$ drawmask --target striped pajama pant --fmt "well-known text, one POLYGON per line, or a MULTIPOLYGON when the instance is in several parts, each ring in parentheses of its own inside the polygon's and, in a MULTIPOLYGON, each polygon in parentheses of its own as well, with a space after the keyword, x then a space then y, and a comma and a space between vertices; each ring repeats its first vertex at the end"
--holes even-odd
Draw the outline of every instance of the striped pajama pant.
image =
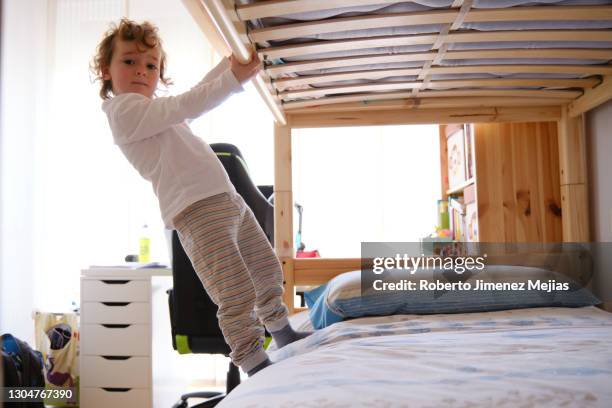
POLYGON ((253 214, 240 195, 236 193, 223 193, 199 201, 186 208, 173 221, 184 249, 211 300, 219 307, 217 315, 222 333, 231 350, 231 360, 246 372, 267 359, 267 354, 263 349, 264 325, 273 332, 288 324, 287 309, 282 300, 283 290, 283 278, 280 263, 268 240, 253 214))

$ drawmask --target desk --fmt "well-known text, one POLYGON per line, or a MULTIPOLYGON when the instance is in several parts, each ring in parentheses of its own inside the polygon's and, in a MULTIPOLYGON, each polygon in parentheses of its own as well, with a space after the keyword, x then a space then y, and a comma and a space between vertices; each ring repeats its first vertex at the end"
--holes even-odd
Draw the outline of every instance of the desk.
POLYGON ((81 406, 91 408, 153 407, 152 330, 152 288, 151 279, 156 276, 172 276, 172 270, 165 268, 134 269, 130 268, 93 268, 83 270, 81 276, 81 330, 80 363, 80 392, 81 406))

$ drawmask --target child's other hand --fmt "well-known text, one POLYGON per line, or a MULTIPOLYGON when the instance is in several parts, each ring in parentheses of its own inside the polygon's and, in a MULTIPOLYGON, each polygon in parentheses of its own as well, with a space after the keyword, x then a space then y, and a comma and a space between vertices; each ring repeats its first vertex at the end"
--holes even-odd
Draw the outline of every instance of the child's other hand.
POLYGON ((256 52, 253 52, 251 62, 244 64, 240 63, 233 54, 230 57, 230 62, 231 70, 234 75, 239 82, 243 84, 253 78, 262 67, 261 62, 256 52))

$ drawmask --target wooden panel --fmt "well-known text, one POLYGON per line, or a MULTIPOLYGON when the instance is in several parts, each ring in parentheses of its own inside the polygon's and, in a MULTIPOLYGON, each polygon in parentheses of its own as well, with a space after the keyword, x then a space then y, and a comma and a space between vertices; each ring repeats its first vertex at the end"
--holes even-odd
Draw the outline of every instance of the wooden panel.
POLYGON ((558 123, 559 145, 561 184, 573 184, 586 183, 587 178, 586 153, 586 145, 583 118, 580 116, 571 118, 568 113, 567 109, 562 109, 562 119, 558 123))
POLYGON ((424 109, 401 109, 382 111, 377 110, 358 112, 318 113, 288 114, 289 125, 293 128, 309 128, 343 126, 354 126, 406 124, 437 124, 479 122, 520 122, 550 120, 555 122, 561 118, 561 109, 557 106, 539 106, 531 107, 526 105, 522 107, 491 107, 487 108, 477 107, 472 108, 424 109))
POLYGON ((474 135, 476 166, 476 175, 478 186, 478 194, 479 234, 481 242, 504 242, 505 223, 503 221, 502 205, 509 206, 514 202, 503 202, 503 184, 499 178, 502 173, 502 144, 497 142, 500 125, 475 124, 474 129, 474 135))
POLYGON ((587 192, 587 188, 586 184, 576 184, 574 185, 561 185, 561 199, 563 215, 563 241, 568 242, 590 242, 589 212, 587 192))
POLYGON ((561 209, 561 190, 556 186, 560 186, 559 165, 559 153, 558 137, 555 137, 557 130, 554 123, 549 123, 547 127, 540 127, 538 137, 538 157, 542 158, 538 180, 538 189, 543 193, 543 200, 540 201, 541 213, 544 215, 542 227, 544 242, 552 242, 557 241, 559 237, 562 237, 562 223, 559 223, 559 218, 562 214, 561 209), (545 163, 549 163, 549 165, 542 165, 545 163))
POLYGON ((481 242, 558 242, 562 240, 558 166, 558 162, 555 158, 557 147, 556 123, 552 122, 532 123, 476 124, 475 129, 476 169, 479 224, 479 233, 481 242))
MULTIPOLYGON (((541 215, 539 211, 540 194, 537 185, 538 172, 537 139, 537 133, 540 124, 515 124, 510 129, 506 137, 511 138, 514 153, 509 159, 513 169, 514 189, 517 204, 515 215, 516 235, 510 238, 518 242, 538 242, 543 241, 540 226, 541 215)), ((511 223, 512 219, 505 221, 511 223)))

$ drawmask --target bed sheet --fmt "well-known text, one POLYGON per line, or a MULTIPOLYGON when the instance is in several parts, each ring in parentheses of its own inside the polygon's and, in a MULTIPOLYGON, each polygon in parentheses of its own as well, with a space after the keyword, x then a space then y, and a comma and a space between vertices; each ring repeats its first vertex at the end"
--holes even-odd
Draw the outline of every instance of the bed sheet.
MULTIPOLYGON (((519 407, 612 407, 612 315, 594 307, 579 308, 542 308, 453 315, 412 315, 362 318, 338 323, 318 331, 309 337, 270 353, 274 364, 247 380, 232 392, 218 407, 519 407)), ((293 325, 298 327, 308 326, 303 315, 293 316, 293 325)))

